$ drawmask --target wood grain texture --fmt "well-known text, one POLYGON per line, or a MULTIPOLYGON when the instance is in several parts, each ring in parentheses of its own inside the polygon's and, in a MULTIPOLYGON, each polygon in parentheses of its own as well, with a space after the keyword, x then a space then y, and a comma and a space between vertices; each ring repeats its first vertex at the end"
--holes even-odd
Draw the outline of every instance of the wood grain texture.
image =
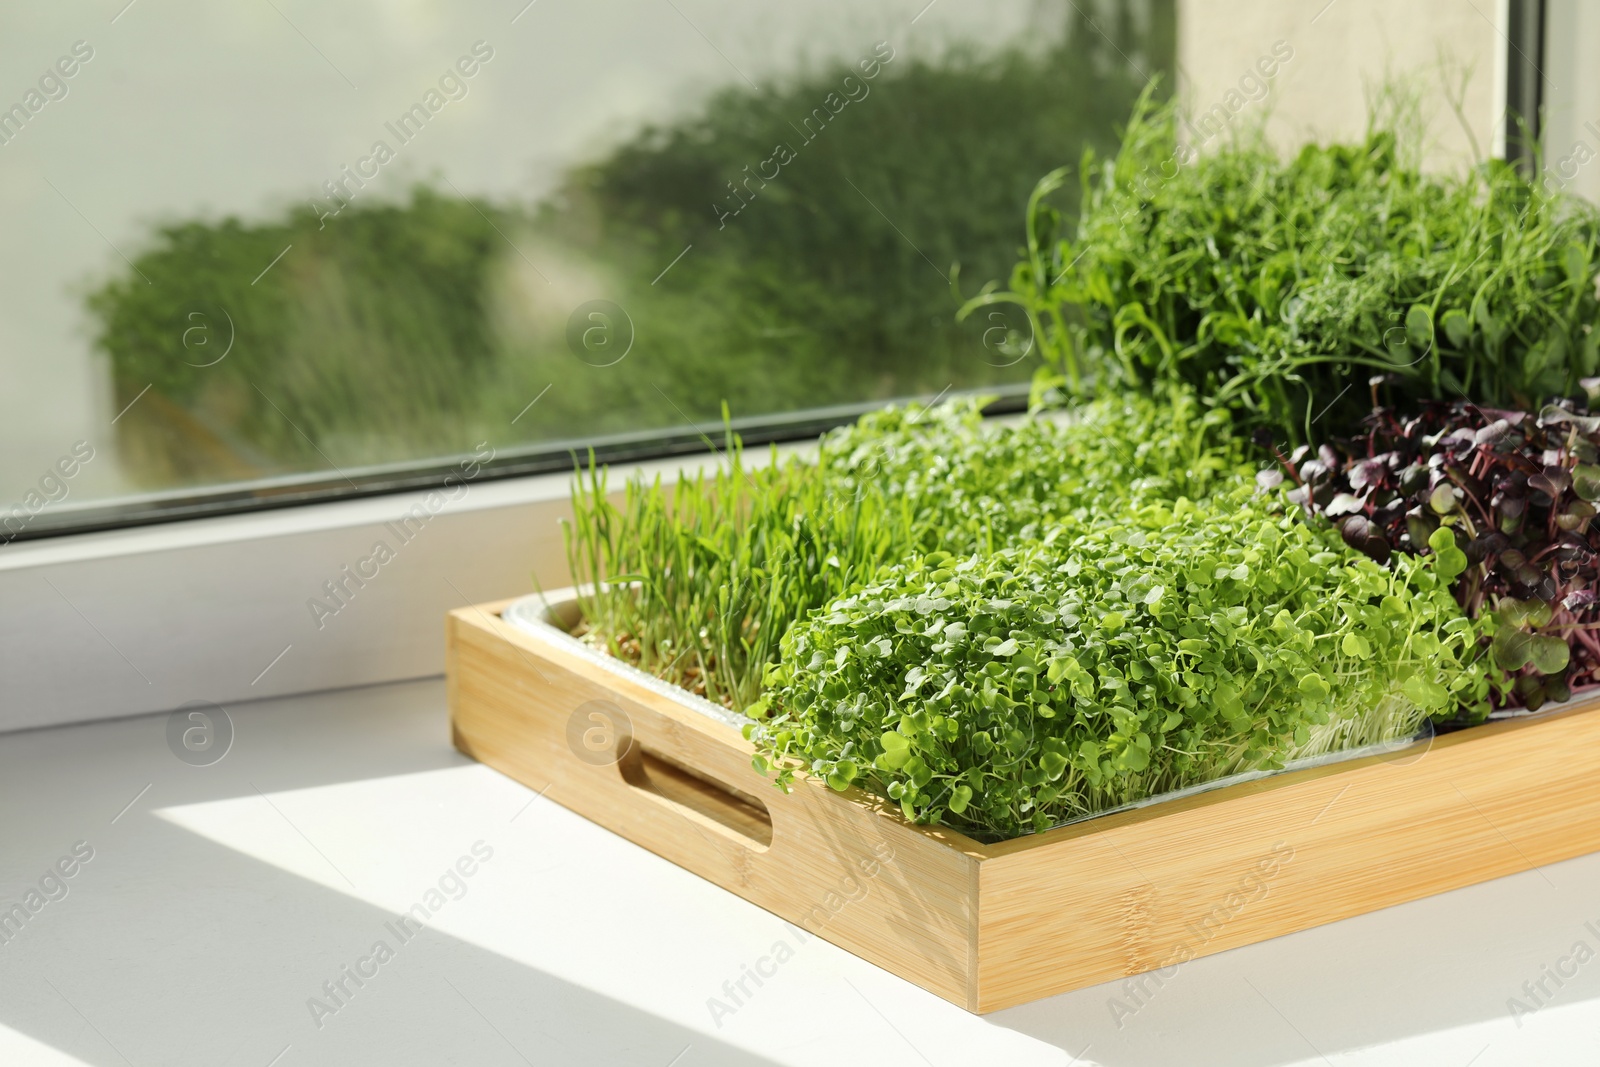
POLYGON ((895 811, 806 780, 785 796, 750 767, 752 748, 735 729, 675 704, 630 678, 514 628, 497 618, 498 603, 454 611, 448 619, 447 673, 453 737, 457 748, 594 821, 799 926, 963 1006, 972 1004, 975 854, 938 831, 909 824, 895 811), (601 766, 580 759, 567 742, 568 721, 576 709, 592 700, 609 700, 626 714, 644 773, 642 781, 628 758, 601 766), (771 845, 760 844, 747 809, 763 807, 771 823, 771 845), (756 801, 731 815, 726 786, 756 801), (723 799, 705 799, 706 778, 724 785, 723 799), (682 780, 699 774, 702 786, 682 780))
POLYGON ((750 768, 751 746, 735 730, 643 684, 634 673, 513 627, 499 618, 500 603, 453 611, 447 623, 448 698, 456 747, 613 831, 793 923, 969 1010, 989 1012, 1076 988, 1131 976, 1146 993, 1171 977, 1180 962, 1597 850, 1600 844, 1600 702, 1592 698, 1560 712, 1478 728, 1386 756, 1283 774, 986 847, 949 830, 910 825, 894 806, 856 789, 839 794, 810 779, 783 795, 750 768), (632 724, 625 755, 614 763, 581 758, 569 740, 569 719, 589 701, 610 701, 632 724))
POLYGON ((1157 987, 1176 963, 1600 850, 1600 709, 1591 701, 1533 720, 1505 722, 1458 733, 1396 754, 1268 778, 995 846, 987 851, 980 868, 979 1011, 994 1010, 1071 989, 1151 972, 1143 987, 1157 987))

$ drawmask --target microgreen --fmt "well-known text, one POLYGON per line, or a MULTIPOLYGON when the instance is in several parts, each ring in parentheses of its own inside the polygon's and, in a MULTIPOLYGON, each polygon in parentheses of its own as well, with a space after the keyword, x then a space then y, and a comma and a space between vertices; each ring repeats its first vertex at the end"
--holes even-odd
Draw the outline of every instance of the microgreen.
POLYGON ((1356 426, 1370 373, 1389 374, 1393 404, 1465 396, 1495 407, 1535 407, 1551 396, 1577 396, 1579 380, 1600 369, 1596 262, 1600 257, 1600 211, 1580 199, 1530 182, 1511 165, 1491 160, 1465 174, 1424 174, 1415 153, 1422 140, 1403 109, 1382 110, 1362 143, 1307 146, 1284 161, 1257 128, 1201 156, 1183 144, 1175 105, 1154 106, 1148 93, 1135 110, 1117 155, 1103 162, 1086 153, 1080 171, 1084 204, 1071 237, 1048 195, 1068 180, 1065 169, 1043 178, 1027 209, 1027 245, 1004 293, 985 288, 962 313, 1000 302, 1018 303, 1028 312, 1044 359, 1035 391, 1059 388, 1071 394, 1181 380, 1207 399, 1297 441, 1314 437, 1313 420, 1326 417, 1325 426, 1356 426))
POLYGON ((837 789, 860 783, 899 802, 906 817, 997 839, 1046 828, 1068 818, 1242 770, 1279 768, 1287 758, 1411 734, 1426 717, 1485 704, 1490 682, 1478 655, 1479 629, 1460 614, 1429 558, 1409 557, 1388 569, 1347 548, 1327 526, 1310 526, 1246 487, 1221 494, 1211 503, 1146 503, 1113 518, 1055 526, 1036 544, 965 556, 930 551, 807 616, 789 631, 747 733, 757 744, 756 766, 786 784, 799 769, 824 778, 837 789))
POLYGON ((824 443, 821 456, 823 474, 838 493, 886 493, 912 512, 913 547, 964 554, 1038 540, 1055 522, 1087 520, 1091 514, 1137 503, 1203 497, 1249 476, 1250 470, 1226 412, 1208 409, 1183 389, 1170 389, 1153 398, 1136 394, 1108 397, 1072 411, 1008 424, 982 420, 973 404, 951 404, 929 411, 891 408, 864 416, 855 426, 836 431, 824 443))
POLYGON ((1480 653, 1494 623, 1469 623, 1447 591, 1453 558, 1441 553, 1378 565, 1252 482, 1227 414, 1175 389, 1161 401, 1141 395, 1102 399, 1080 410, 1005 422, 981 419, 973 402, 881 411, 822 439, 817 459, 751 465, 731 433, 720 470, 667 485, 633 480, 614 503, 601 470, 580 471, 568 547, 575 579, 596 583, 582 602, 589 640, 663 677, 751 715, 757 767, 786 785, 801 770, 842 789, 862 784, 899 802, 907 815, 991 838, 1012 836, 1173 788, 1414 732, 1425 718, 1486 711, 1492 666, 1480 653))
POLYGON ((833 493, 811 464, 798 461, 749 466, 737 437, 730 434, 724 465, 713 473, 680 478, 671 486, 635 479, 627 484, 621 506, 610 501, 604 469, 579 470, 573 498, 575 520, 564 530, 573 580, 593 585, 580 602, 591 640, 617 656, 724 705, 737 709, 756 699, 762 670, 776 653, 778 640, 800 613, 869 578, 880 565, 902 553, 909 540, 909 523, 902 510, 881 493, 833 493))
MULTIPOLYGON (((1439 575, 1450 580, 1461 607, 1473 618, 1493 614, 1498 625, 1491 647, 1498 666, 1515 677, 1512 690, 1495 694, 1495 704, 1516 703, 1535 710, 1547 700, 1566 700, 1573 688, 1600 683, 1600 533, 1591 528, 1600 494, 1600 420, 1570 403, 1549 405, 1537 415, 1459 402, 1426 404, 1415 417, 1403 418, 1387 408, 1373 411, 1360 435, 1282 458, 1282 466, 1299 485, 1290 496, 1336 523, 1349 544, 1381 562, 1398 553, 1433 555, 1439 575)), ((1269 486, 1282 481, 1282 472, 1266 471, 1259 476, 1269 486)))
POLYGON ((582 604, 589 640, 628 661, 731 708, 743 708, 758 698, 763 670, 778 654, 778 640, 796 619, 917 551, 986 552, 1038 539, 1055 524, 1084 522, 1103 509, 1206 492, 1250 477, 1238 442, 1226 436, 1227 414, 1205 411, 1193 397, 1174 392, 1163 404, 1149 397, 1107 398, 1064 418, 1029 418, 1013 425, 982 419, 974 401, 885 409, 822 439, 818 460, 751 465, 732 433, 719 471, 680 479, 672 485, 635 479, 625 487, 621 504, 612 501, 603 469, 580 469, 574 491, 574 520, 566 529, 569 566, 575 582, 593 584, 582 604))

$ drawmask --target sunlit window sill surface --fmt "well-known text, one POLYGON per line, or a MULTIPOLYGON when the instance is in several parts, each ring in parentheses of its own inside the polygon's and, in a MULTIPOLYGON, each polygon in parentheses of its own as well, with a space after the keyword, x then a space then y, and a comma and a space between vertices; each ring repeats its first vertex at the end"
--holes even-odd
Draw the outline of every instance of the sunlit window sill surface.
POLYGON ((1600 1008, 1600 857, 1587 857, 1188 963, 1161 981, 1092 988, 981 1018, 949 1005, 572 814, 449 747, 443 682, 434 680, 235 705, 227 754, 207 767, 185 764, 169 748, 167 715, 5 735, 0 754, 0 1064, 43 1065, 577 1064, 694 1067, 713 1064, 965 1064, 1241 1067, 1294 1064, 1493 1065, 1591 1063, 1600 1008))

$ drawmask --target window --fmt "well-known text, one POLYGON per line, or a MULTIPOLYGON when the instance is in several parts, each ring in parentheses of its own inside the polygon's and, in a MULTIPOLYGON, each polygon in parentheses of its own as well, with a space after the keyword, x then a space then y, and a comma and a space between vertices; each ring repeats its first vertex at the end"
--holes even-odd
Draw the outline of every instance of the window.
MULTIPOLYGON (((0 55, 0 195, 9 218, 0 295, 0 540, 431 484, 447 478, 570 467, 573 448, 619 457, 698 447, 728 417, 753 440, 803 435, 885 398, 978 389, 1016 397, 1032 371, 1025 321, 996 310, 957 324, 955 293, 1005 276, 1021 238, 1021 208, 1038 176, 1092 148, 1104 154, 1146 80, 1173 72, 1176 16, 1172 0, 732 3, 721 0, 318 5, 296 0, 244 5, 133 2, 93 20, 71 5, 12 12, 0 55)), ((1070 212, 1078 185, 1068 183, 1059 205, 1070 212)))
MULTIPOLYGON (((1369 87, 1396 73, 1424 90, 1433 162, 1455 168, 1510 149, 1506 110, 1543 98, 1546 171, 1577 189, 1598 180, 1581 48, 1596 32, 1578 0, 1462 4, 1459 0, 889 0, 380 3, 109 1, 91 17, 77 6, 37 5, 8 14, 0 51, 0 205, 0 602, 27 624, 0 641, 0 728, 9 729, 438 673, 443 611, 567 580, 559 528, 573 452, 662 462, 629 468, 670 476, 722 433, 722 404, 747 441, 803 438, 891 396, 977 390, 1019 401, 1036 362, 1020 322, 978 318, 956 325, 950 268, 963 295, 1007 274, 1022 240, 1023 203, 1037 178, 1093 148, 1104 160, 1147 77, 1185 92, 1200 141, 1262 117, 1280 146, 1362 135, 1369 87), (445 481, 491 479, 451 504, 337 623, 318 628, 306 602, 445 481), (230 511, 251 513, 78 536, 70 533, 230 511)), ((1071 216, 1078 185, 1069 180, 1055 203, 1071 216)))

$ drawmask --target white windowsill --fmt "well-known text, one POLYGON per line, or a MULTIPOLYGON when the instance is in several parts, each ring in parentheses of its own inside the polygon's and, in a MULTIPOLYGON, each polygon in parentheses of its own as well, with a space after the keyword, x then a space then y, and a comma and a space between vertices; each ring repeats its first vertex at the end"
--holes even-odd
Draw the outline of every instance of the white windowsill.
POLYGON ((864 1064, 1151 1067, 1390 1067, 1590 1063, 1600 1019, 1600 969, 1583 964, 1559 987, 1546 977, 1600 919, 1600 856, 1585 857, 1183 964, 1117 1022, 1113 1002, 1133 1003, 1128 982, 1093 987, 979 1018, 852 956, 577 816, 450 749, 443 683, 426 681, 269 701, 233 709, 234 746, 212 767, 189 767, 168 752, 162 715, 13 735, 0 749, 0 909, 21 900, 48 867, 83 840, 95 854, 0 952, 0 1062, 38 1067, 131 1064, 348 1065, 518 1064, 821 1067, 847 1060, 864 1064), (478 844, 493 851, 403 945, 388 928, 478 844), (308 1002, 382 940, 395 954, 316 1027, 308 1002), (709 1002, 759 963, 772 975, 717 1020, 709 1002), (1534 1006, 1522 984, 1543 980, 1551 997, 1516 1025, 1507 998, 1534 1006), (794 955, 772 963, 779 941, 794 955))

